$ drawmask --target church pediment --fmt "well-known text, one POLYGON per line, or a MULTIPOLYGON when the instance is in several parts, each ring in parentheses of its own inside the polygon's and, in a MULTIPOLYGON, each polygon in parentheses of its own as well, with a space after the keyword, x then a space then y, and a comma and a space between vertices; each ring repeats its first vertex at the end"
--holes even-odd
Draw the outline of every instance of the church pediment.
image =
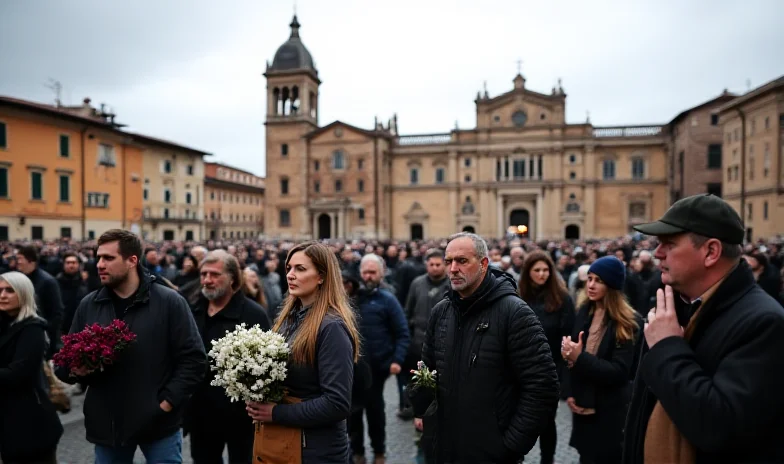
POLYGON ((521 128, 535 126, 548 126, 565 124, 565 94, 559 84, 558 88, 553 88, 552 94, 548 95, 530 90, 525 87, 525 79, 519 74, 514 81, 514 88, 506 93, 491 98, 486 91, 483 97, 479 95, 476 101, 477 109, 477 128, 521 128))
POLYGON ((367 130, 339 121, 334 121, 328 125, 310 132, 305 136, 313 142, 359 142, 371 140, 376 137, 387 135, 381 132, 367 130))
POLYGON ((425 220, 429 218, 429 215, 424 209, 419 202, 414 202, 404 216, 405 219, 409 221, 416 220, 425 220))

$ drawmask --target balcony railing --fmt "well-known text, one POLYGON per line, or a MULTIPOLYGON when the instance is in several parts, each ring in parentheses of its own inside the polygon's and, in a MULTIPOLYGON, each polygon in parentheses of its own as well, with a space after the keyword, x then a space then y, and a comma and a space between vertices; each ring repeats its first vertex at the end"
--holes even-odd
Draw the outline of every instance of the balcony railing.
POLYGON ((593 136, 597 138, 614 137, 640 137, 661 135, 662 131, 662 126, 629 126, 625 127, 596 127, 593 131, 593 136))
POLYGON ((420 145, 427 145, 446 144, 450 143, 452 139, 451 134, 434 134, 422 135, 400 136, 397 140, 397 145, 401 146, 420 145))

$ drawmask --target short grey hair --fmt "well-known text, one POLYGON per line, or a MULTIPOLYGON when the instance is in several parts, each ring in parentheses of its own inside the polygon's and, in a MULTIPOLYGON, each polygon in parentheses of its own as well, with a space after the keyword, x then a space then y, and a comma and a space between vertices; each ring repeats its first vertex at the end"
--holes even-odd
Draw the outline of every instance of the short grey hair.
POLYGON ((381 272, 385 272, 385 261, 379 256, 374 253, 369 253, 364 255, 361 259, 360 263, 360 267, 367 262, 376 262, 378 265, 381 272))
POLYGON ((473 243, 475 251, 476 257, 479 259, 489 258, 488 247, 487 242, 483 238, 478 235, 474 233, 464 232, 460 232, 449 237, 448 243, 460 238, 469 238, 473 243))
POLYGON ((0 275, 0 281, 5 281, 12 287, 18 298, 20 306, 20 311, 13 323, 17 323, 29 318, 37 317, 37 307, 35 299, 35 291, 34 286, 30 279, 23 273, 16 271, 10 271, 0 275))

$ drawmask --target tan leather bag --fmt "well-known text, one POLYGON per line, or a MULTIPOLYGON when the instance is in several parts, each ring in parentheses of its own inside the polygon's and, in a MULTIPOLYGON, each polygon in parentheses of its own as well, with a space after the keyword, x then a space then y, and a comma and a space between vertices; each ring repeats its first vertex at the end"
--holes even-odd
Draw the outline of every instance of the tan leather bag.
MULTIPOLYGON (((253 451, 254 457, 254 463, 275 464, 302 464, 302 429, 284 426, 279 424, 256 422, 253 451)), ((281 404, 293 404, 300 403, 302 399, 287 396, 282 399, 281 404)))
POLYGON ((50 400, 59 412, 66 413, 71 410, 71 404, 70 397, 65 392, 62 386, 53 371, 49 363, 45 359, 43 362, 43 370, 47 380, 49 388, 49 396, 50 400))

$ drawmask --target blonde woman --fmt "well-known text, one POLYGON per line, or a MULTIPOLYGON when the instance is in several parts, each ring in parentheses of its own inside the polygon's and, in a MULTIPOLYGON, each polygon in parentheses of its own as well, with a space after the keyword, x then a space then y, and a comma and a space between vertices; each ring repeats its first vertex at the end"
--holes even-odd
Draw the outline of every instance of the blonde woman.
POLYGON ((563 338, 561 354, 570 367, 564 387, 567 397, 567 404, 573 413, 573 424, 570 445, 579 451, 581 464, 599 463, 609 464, 620 463, 622 450, 622 431, 630 397, 635 344, 640 334, 641 320, 626 300, 623 293, 626 273, 624 264, 614 256, 606 256, 595 261, 589 268, 586 289, 587 300, 578 310, 572 336, 563 338))
POLYGON ((285 264, 287 272, 288 296, 273 329, 285 336, 292 350, 285 385, 294 401, 288 401, 283 404, 267 404, 249 403, 247 407, 250 416, 255 420, 282 426, 289 432, 275 440, 263 440, 265 450, 259 443, 260 439, 258 433, 254 454, 259 462, 345 464, 349 459, 349 448, 346 427, 346 419, 350 411, 354 366, 359 354, 359 337, 353 313, 349 305, 342 281, 340 267, 335 254, 323 244, 308 242, 296 246, 289 251, 285 264))
POLYGON ((45 353, 48 343, 46 332, 47 321, 37 316, 34 287, 30 279, 20 272, 8 272, 0 275, 0 461, 8 463, 57 463, 56 451, 63 429, 56 411, 49 399, 43 367, 45 353))

